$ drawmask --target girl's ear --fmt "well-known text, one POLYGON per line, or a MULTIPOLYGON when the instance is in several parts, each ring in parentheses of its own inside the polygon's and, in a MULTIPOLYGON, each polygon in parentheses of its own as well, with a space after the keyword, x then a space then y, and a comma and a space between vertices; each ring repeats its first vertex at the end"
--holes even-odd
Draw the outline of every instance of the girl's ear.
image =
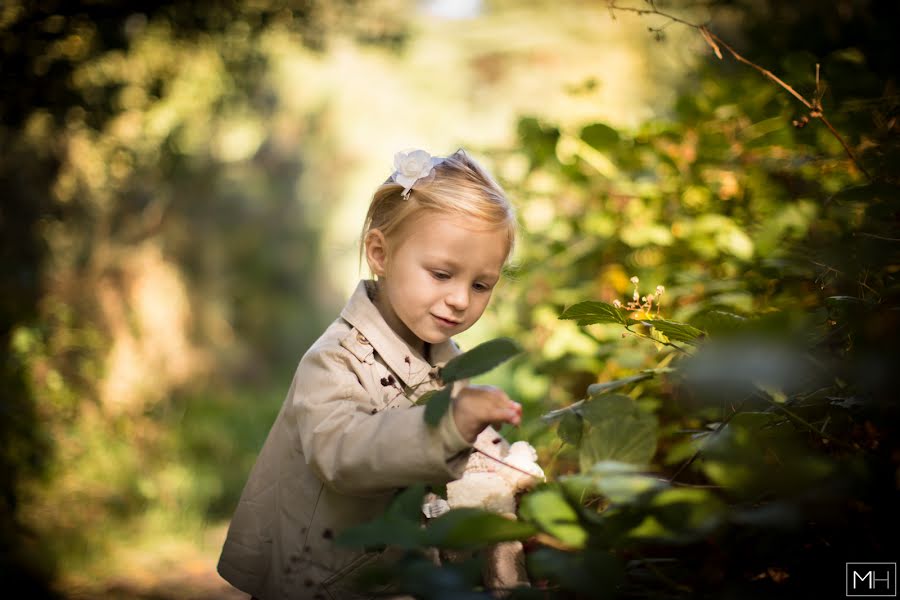
POLYGON ((383 277, 386 272, 388 253, 387 241, 383 233, 378 229, 372 229, 366 235, 364 239, 366 259, 371 272, 376 276, 383 277))

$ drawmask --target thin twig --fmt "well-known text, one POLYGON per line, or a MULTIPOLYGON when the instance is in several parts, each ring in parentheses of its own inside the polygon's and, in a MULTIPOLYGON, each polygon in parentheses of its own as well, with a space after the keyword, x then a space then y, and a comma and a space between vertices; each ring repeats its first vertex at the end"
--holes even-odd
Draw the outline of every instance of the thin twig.
POLYGON ((744 405, 750 397, 748 396, 742 400, 738 407, 729 415, 720 422, 702 441, 700 445, 688 460, 685 461, 667 481, 674 484, 677 477, 699 457, 708 441, 716 435, 721 432, 724 428, 736 415, 740 413, 744 405))
POLYGON ((846 449, 853 450, 858 450, 858 448, 848 443, 834 437, 824 432, 824 428, 821 430, 816 427, 785 406, 781 403, 777 402, 765 393, 765 398, 770 405, 781 411, 793 421, 801 425, 812 433, 837 445, 846 449))
POLYGON ((541 478, 535 475, 524 470, 514 466, 507 463, 501 459, 494 456, 476 447, 473 447, 473 450, 497 462, 506 467, 514 470, 538 480, 541 480, 541 478))

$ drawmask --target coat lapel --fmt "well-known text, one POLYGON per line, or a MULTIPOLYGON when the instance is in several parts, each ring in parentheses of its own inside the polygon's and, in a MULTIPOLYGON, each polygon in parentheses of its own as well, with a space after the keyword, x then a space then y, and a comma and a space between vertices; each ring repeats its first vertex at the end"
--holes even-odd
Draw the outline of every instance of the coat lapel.
POLYGON ((433 365, 428 363, 422 356, 390 328, 368 295, 367 286, 374 285, 373 280, 361 281, 341 313, 341 317, 357 329, 362 335, 361 343, 368 343, 381 357, 390 369, 402 380, 406 387, 421 387, 431 390, 434 386, 428 384, 436 379, 436 367, 442 366, 449 360, 461 352, 452 340, 432 345, 430 352, 433 365))

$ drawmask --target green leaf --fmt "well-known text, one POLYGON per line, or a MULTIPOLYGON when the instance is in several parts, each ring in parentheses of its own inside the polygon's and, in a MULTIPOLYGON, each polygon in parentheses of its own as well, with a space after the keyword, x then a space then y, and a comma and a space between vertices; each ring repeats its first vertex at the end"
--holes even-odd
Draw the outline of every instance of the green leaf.
POLYGON ((730 312, 719 310, 709 310, 698 315, 691 320, 701 328, 714 336, 718 333, 729 333, 738 332, 746 328, 753 323, 752 321, 742 316, 730 312))
POLYGON ((409 521, 385 517, 353 527, 342 532, 336 537, 335 542, 342 546, 356 548, 378 548, 386 546, 394 546, 405 549, 415 549, 423 546, 423 531, 419 524, 409 521))
POLYGON ((579 411, 590 425, 583 435, 581 442, 580 462, 582 471, 588 471, 597 461, 612 460, 641 465, 647 464, 655 453, 657 430, 657 419, 652 415, 642 412, 631 397, 617 394, 605 394, 590 399, 581 406, 579 411))
POLYGON ((451 396, 451 390, 450 386, 446 386, 433 394, 428 398, 424 414, 425 421, 428 425, 433 427, 437 426, 441 419, 447 411, 450 404, 451 396))
POLYGON ((558 319, 571 320, 577 320, 578 325, 587 325, 599 323, 611 323, 626 324, 626 319, 623 311, 607 303, 598 301, 585 301, 571 306, 564 310, 558 319))
POLYGON ((417 484, 408 487, 400 492, 396 495, 387 509, 385 514, 402 519, 408 520, 415 523, 419 523, 422 508, 422 504, 425 493, 425 485, 421 484, 417 484))
POLYGON ((558 436, 565 442, 577 447, 581 442, 584 425, 584 418, 573 412, 568 412, 563 417, 559 425, 557 432, 558 436))
POLYGON ((520 507, 520 513, 522 517, 536 524, 539 528, 558 539, 567 545, 576 548, 583 548, 587 539, 587 533, 579 521, 577 512, 562 495, 559 489, 552 487, 545 487, 530 493, 523 497, 520 507))
POLYGON ((594 123, 582 129, 580 136, 583 141, 592 147, 598 150, 609 150, 618 144, 620 140, 619 132, 608 125, 601 123, 594 123))
POLYGON ((584 434, 581 445, 580 463, 583 472, 599 461, 614 460, 639 465, 649 464, 656 450, 658 426, 656 416, 637 412, 631 416, 623 416, 613 419, 607 419, 594 423, 584 434))
POLYGON ((708 490, 687 488, 669 488, 663 490, 654 496, 649 506, 659 524, 666 528, 662 538, 671 541, 687 542, 705 536, 721 523, 726 511, 724 504, 708 490))
POLYGON ((636 413, 638 409, 633 399, 627 396, 619 394, 606 394, 591 398, 580 407, 579 412, 588 422, 592 424, 602 422, 606 420, 614 420, 626 416, 630 416, 636 413))
POLYGON ((642 322, 646 325, 650 326, 666 336, 669 340, 695 344, 697 340, 703 338, 706 334, 702 331, 688 324, 661 319, 655 319, 642 322))
POLYGON ((397 494, 385 512, 373 520, 353 527, 342 532, 336 538, 336 543, 350 547, 379 547, 391 545, 407 549, 419 548, 423 545, 423 531, 420 526, 421 507, 425 491, 425 485, 413 485, 397 494))
POLYGON ((471 549, 498 542, 523 539, 535 534, 538 530, 529 523, 506 518, 500 515, 473 508, 459 508, 450 511, 439 517, 430 521, 425 531, 425 540, 427 545, 443 548, 458 549, 471 549))
POLYGON ((522 348, 518 343, 509 338, 497 338, 483 343, 467 352, 452 359, 441 369, 440 376, 443 382, 447 384, 460 380, 473 377, 487 372, 521 352, 522 348))
POLYGON ((618 461, 605 461, 598 462, 591 467, 589 471, 578 475, 568 476, 561 478, 562 484, 567 488, 580 494, 585 492, 603 495, 611 501, 619 504, 632 502, 641 495, 647 492, 666 488, 668 484, 656 477, 642 473, 635 465, 618 461))
POLYGON ((598 396, 633 383, 635 383, 654 377, 654 372, 645 372, 629 377, 611 381, 592 384, 588 386, 587 391, 588 396, 598 396))

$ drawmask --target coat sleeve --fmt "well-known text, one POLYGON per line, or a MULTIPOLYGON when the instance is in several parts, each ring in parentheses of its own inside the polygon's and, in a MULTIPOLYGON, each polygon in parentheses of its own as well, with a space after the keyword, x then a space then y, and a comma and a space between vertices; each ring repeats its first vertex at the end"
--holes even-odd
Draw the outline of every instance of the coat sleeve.
POLYGON ((341 350, 325 350, 306 355, 298 368, 290 402, 302 452, 307 463, 326 485, 341 494, 360 496, 377 495, 416 483, 443 482, 462 476, 471 446, 461 435, 449 410, 435 428, 429 427, 424 420, 424 406, 372 412, 375 404, 351 368, 352 355, 341 350))

